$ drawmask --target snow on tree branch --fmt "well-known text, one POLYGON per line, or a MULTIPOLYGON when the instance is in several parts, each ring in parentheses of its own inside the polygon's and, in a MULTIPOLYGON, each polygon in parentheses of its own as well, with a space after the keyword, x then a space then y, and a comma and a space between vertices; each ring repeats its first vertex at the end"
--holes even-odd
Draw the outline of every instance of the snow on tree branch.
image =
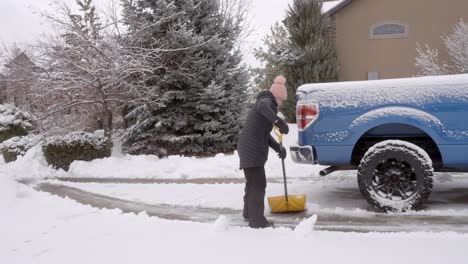
POLYGON ((439 53, 437 49, 430 48, 427 44, 421 47, 418 42, 417 47, 417 52, 418 56, 416 58, 416 67, 419 68, 419 75, 423 76, 430 75, 445 75, 449 73, 448 66, 447 64, 439 62, 439 53))
POLYGON ((466 23, 462 20, 455 26, 454 32, 451 36, 443 37, 445 45, 447 49, 453 64, 454 71, 458 73, 468 73, 468 23, 466 23))
POLYGON ((418 44, 417 49, 416 66, 419 70, 418 75, 424 76, 425 75, 438 75, 453 74, 468 73, 468 23, 466 23, 461 19, 454 27, 454 32, 450 35, 446 36, 442 36, 443 41, 448 53, 449 60, 448 62, 442 61, 439 57, 439 51, 428 46, 427 44, 422 47, 418 44))
MULTIPOLYGON (((43 17, 56 26, 57 31, 43 38, 36 46, 36 50, 40 55, 35 62, 41 70, 35 74, 34 91, 34 98, 42 103, 44 109, 40 119, 44 121, 49 118, 55 118, 57 113, 68 112, 70 108, 82 107, 80 111, 87 115, 87 119, 100 119, 106 135, 110 136, 112 125, 112 114, 116 109, 124 105, 148 103, 150 99, 160 97, 157 77, 154 73, 158 71, 165 71, 168 63, 162 59, 161 54, 169 52, 176 52, 195 48, 200 45, 206 45, 211 39, 201 40, 190 46, 180 47, 176 50, 160 45, 156 39, 149 45, 142 46, 138 36, 120 36, 121 31, 117 29, 107 30, 112 23, 117 28, 119 23, 116 17, 103 17, 107 21, 112 21, 106 25, 100 24, 102 14, 98 14, 91 0, 77 0, 81 12, 75 14, 65 2, 56 1, 56 14, 43 13, 43 17), (86 105, 90 105, 89 109, 85 109, 86 105)), ((170 67, 180 69, 180 75, 189 78, 193 77, 190 73, 186 72, 183 65, 170 65, 170 67)), ((163 17, 158 23, 170 18, 163 17)))

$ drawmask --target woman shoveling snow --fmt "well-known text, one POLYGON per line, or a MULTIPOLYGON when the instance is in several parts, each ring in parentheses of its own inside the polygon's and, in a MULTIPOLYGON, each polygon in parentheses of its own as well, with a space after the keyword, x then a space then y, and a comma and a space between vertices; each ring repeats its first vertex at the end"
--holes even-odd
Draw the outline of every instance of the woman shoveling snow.
POLYGON ((280 75, 276 77, 269 91, 263 91, 258 94, 255 104, 249 112, 245 123, 240 135, 237 149, 240 160, 240 169, 244 170, 246 180, 243 215, 244 219, 248 220, 250 228, 263 228, 273 226, 264 216, 264 204, 266 184, 266 178, 264 166, 267 160, 269 147, 275 150, 283 160, 286 156, 286 151, 270 134, 274 126, 278 127, 281 134, 287 134, 289 130, 288 126, 282 119, 277 116, 278 108, 287 97, 286 82, 286 78, 280 75))

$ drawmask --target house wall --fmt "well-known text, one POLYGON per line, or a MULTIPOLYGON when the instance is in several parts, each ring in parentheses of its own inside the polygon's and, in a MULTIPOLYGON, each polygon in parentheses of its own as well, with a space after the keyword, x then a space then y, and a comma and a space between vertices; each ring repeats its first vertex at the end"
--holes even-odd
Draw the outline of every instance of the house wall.
POLYGON ((334 20, 336 28, 336 45, 340 65, 339 76, 340 81, 368 80, 368 72, 378 72, 379 79, 397 78, 414 76, 417 72, 415 65, 416 49, 417 43, 429 45, 433 48, 439 49, 441 59, 448 60, 441 36, 453 33, 453 26, 462 18, 468 22, 468 0, 354 0, 335 14, 334 20), (369 31, 372 26, 383 22, 397 22, 408 26, 408 35, 397 38, 371 39, 369 31))

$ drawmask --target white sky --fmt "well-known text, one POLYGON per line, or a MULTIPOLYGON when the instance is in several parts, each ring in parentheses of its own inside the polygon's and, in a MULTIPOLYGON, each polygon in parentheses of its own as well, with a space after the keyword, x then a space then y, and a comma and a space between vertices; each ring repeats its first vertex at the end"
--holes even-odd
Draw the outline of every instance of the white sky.
MULTIPOLYGON (((13 42, 22 42, 26 43, 31 42, 47 29, 42 20, 36 11, 47 9, 53 0, 0 0, 0 43, 10 44, 13 42)), ((261 40, 268 32, 271 25, 283 19, 288 5, 293 0, 251 0, 252 7, 250 11, 252 32, 242 45, 246 61, 249 65, 258 66, 259 62, 253 57, 252 52, 255 47, 258 47, 262 44, 261 40)), ((95 0, 97 6, 103 5, 109 0, 95 0)), ((71 0, 66 0, 69 2, 75 2, 71 0)))
POLYGON ((8 44, 12 42, 31 42, 38 34, 44 30, 44 26, 41 24, 41 20, 39 16, 32 13, 34 12, 33 8, 41 8, 39 9, 47 8, 49 0, 0 0, 0 41, 8 44))

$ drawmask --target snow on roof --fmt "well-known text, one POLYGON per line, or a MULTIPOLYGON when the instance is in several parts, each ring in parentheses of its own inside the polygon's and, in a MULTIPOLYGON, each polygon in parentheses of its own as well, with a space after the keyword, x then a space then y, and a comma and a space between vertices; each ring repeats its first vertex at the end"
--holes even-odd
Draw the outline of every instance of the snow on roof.
POLYGON ((334 0, 336 1, 331 1, 323 2, 322 9, 322 13, 326 13, 339 4, 345 0, 334 0))

